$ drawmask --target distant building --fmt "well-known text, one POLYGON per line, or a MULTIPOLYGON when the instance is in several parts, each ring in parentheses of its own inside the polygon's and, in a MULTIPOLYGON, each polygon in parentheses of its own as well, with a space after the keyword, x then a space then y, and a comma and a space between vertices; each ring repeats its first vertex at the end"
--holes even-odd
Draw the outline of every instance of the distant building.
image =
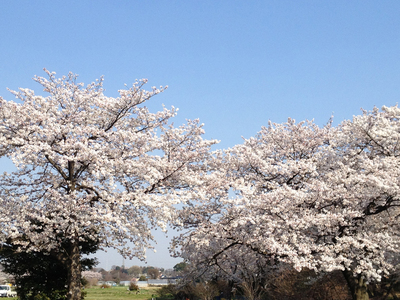
POLYGON ((149 279, 147 280, 148 284, 149 285, 162 286, 171 284, 175 284, 177 283, 177 279, 149 279))
POLYGON ((148 281, 138 281, 134 284, 138 285, 138 287, 147 287, 148 285, 148 281))

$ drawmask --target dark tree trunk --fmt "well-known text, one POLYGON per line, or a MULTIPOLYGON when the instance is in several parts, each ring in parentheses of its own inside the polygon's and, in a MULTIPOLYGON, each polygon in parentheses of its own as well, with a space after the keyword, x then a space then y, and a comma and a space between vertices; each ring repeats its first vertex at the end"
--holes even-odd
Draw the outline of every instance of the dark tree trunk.
POLYGON ((352 273, 350 271, 346 270, 342 272, 344 276, 351 292, 351 293, 353 300, 369 300, 369 296, 366 283, 365 282, 362 276, 360 274, 358 277, 354 277, 352 273))
POLYGON ((67 300, 81 300, 81 269, 80 254, 78 242, 77 240, 71 243, 71 250, 69 254, 68 265, 68 291, 67 300))

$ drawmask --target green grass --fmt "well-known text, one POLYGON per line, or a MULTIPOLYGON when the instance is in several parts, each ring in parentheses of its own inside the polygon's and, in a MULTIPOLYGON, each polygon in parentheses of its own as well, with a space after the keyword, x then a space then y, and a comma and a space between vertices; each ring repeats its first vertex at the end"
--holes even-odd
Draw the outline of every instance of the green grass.
POLYGON ((153 294, 155 299, 157 293, 158 287, 149 287, 140 289, 140 293, 138 294, 134 291, 128 291, 126 287, 112 287, 103 289, 99 287, 92 287, 90 288, 86 288, 85 290, 87 293, 85 300, 123 300, 127 299, 146 300, 151 299, 153 294))

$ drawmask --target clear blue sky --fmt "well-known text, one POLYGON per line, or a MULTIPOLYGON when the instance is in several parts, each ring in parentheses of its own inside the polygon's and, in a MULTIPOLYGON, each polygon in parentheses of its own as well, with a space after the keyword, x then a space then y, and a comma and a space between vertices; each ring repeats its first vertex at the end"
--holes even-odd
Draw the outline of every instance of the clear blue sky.
MULTIPOLYGON (((88 83, 104 74, 107 95, 116 96, 116 91, 138 78, 149 78, 149 86, 169 85, 169 89, 152 100, 150 107, 155 111, 163 105, 181 108, 174 124, 179 125, 186 119, 199 118, 205 124, 206 138, 221 139, 220 148, 230 147, 253 135, 270 120, 280 123, 290 117, 297 120, 314 119, 320 125, 325 124, 333 113, 335 124, 360 113, 360 108, 371 109, 375 106, 394 105, 400 100, 400 1, 322 1, 235 1, 231 0, 175 1, 101 1, 14 1, 0 2, 0 95, 7 99, 14 99, 5 88, 16 89, 20 87, 40 89, 31 79, 35 75, 44 75, 42 69, 47 68, 61 76, 71 71, 80 75, 81 81, 88 83)), ((159 238, 158 254, 149 256, 148 264, 168 268, 180 261, 168 259, 167 240, 159 238)), ((122 264, 122 258, 112 252, 99 255, 103 268, 122 264)), ((8 165, 3 162, 0 169, 8 169, 8 165)), ((138 264, 125 260, 126 265, 138 264)))

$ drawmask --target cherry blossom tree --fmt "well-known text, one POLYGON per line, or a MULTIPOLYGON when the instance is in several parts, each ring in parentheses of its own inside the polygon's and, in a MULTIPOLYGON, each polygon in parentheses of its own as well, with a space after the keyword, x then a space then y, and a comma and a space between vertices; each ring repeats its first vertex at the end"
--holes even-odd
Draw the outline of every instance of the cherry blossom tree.
POLYGON ((383 277, 393 273, 399 261, 399 226, 398 222, 400 201, 399 160, 400 123, 399 121, 400 111, 397 106, 391 107, 384 107, 380 110, 375 107, 371 112, 363 111, 362 115, 354 117, 352 121, 344 121, 340 126, 332 146, 336 158, 331 165, 334 170, 329 177, 331 205, 330 210, 334 208, 343 211, 354 211, 356 215, 341 222, 336 231, 335 247, 327 254, 333 258, 335 253, 343 253, 342 263, 345 267, 344 274, 349 284, 355 299, 369 299, 365 292, 367 283, 371 281, 379 281, 383 277))
POLYGON ((84 271, 82 272, 82 276, 87 279, 92 279, 92 278, 100 280, 101 278, 102 280, 102 274, 98 272, 92 271, 91 271, 87 270, 89 271, 84 271))
POLYGON ((80 299, 81 293, 80 278, 81 274, 79 242, 88 239, 97 239, 102 247, 115 247, 125 256, 144 258, 144 249, 151 247, 151 229, 157 227, 166 228, 166 224, 175 217, 175 205, 201 195, 196 189, 207 173, 207 162, 210 146, 217 142, 204 140, 200 137, 204 132, 198 120, 188 120, 186 124, 175 128, 169 122, 178 110, 174 108, 152 113, 143 104, 165 88, 153 88, 149 91, 142 89, 147 80, 136 81, 131 88, 120 90, 117 98, 104 96, 103 78, 86 86, 77 82, 77 75, 70 74, 59 79, 53 73, 46 71, 48 77, 34 77, 35 81, 41 85, 48 96, 37 95, 31 90, 22 88, 17 91, 11 91, 19 101, 15 102, 0 98, 0 155, 10 158, 17 167, 17 171, 0 175, 0 212, 2 216, 0 234, 0 240, 10 239, 24 251, 50 251, 61 246, 62 241, 69 240, 71 247, 62 260, 68 267, 68 299, 80 299))
POLYGON ((363 115, 354 117, 352 121, 345 121, 335 128, 330 125, 320 128, 311 122, 296 123, 290 119, 284 124, 269 124, 254 137, 220 154, 215 160, 221 159, 218 186, 218 195, 210 184, 210 205, 214 210, 198 207, 197 212, 182 210, 182 223, 193 229, 181 237, 181 254, 196 259, 202 256, 214 259, 236 245, 241 245, 270 259, 292 265, 297 271, 306 268, 320 272, 343 271, 351 289, 354 299, 368 299, 367 282, 378 281, 391 272, 396 265, 399 252, 399 175, 400 109, 396 106, 370 112, 364 111, 363 115))

